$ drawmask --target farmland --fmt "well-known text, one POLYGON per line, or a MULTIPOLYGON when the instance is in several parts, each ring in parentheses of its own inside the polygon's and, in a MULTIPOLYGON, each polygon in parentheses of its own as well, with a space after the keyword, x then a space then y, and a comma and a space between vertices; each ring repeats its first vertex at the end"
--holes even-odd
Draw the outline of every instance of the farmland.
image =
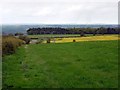
MULTIPOLYGON (((56 37, 60 38, 59 37, 63 38, 66 37, 70 38, 71 37, 80 37, 80 34, 42 34, 40 35, 28 35, 29 38, 41 38, 48 37, 52 38, 56 37)), ((107 35, 103 35, 106 36, 118 36, 115 34, 105 34, 107 35)), ((85 36, 89 37, 90 36, 94 36, 91 34, 86 34, 85 36)), ((97 34, 97 36, 103 36, 101 34, 97 34)))
POLYGON ((111 40, 107 41, 95 41, 83 42, 61 43, 41 44, 37 44, 25 45, 21 47, 18 48, 16 53, 14 54, 3 57, 3 87, 6 88, 117 88, 118 86, 118 43, 117 39, 112 40, 109 38, 111 40))
POLYGON ((34 38, 38 38, 38 40, 42 38, 42 39, 47 38, 51 38, 51 43, 62 43, 69 42, 73 42, 74 39, 76 42, 87 41, 99 41, 112 40, 118 40, 119 39, 118 35, 113 35, 115 34, 109 35, 98 35, 94 36, 90 34, 89 34, 84 37, 80 37, 80 35, 76 34, 77 35, 73 34, 74 35, 69 34, 67 35, 28 35, 28 37, 33 38, 34 41, 34 38))
POLYGON ((79 36, 77 37, 81 36, 78 34, 43 34, 39 35, 28 35, 29 38, 38 38, 51 37, 72 37, 79 36))
POLYGON ((56 43, 60 43, 69 42, 73 42, 74 39, 76 42, 87 41, 99 41, 112 40, 118 40, 118 35, 104 35, 106 36, 96 35, 98 36, 94 36, 80 37, 67 38, 63 38, 59 39, 61 38, 56 38, 56 43))

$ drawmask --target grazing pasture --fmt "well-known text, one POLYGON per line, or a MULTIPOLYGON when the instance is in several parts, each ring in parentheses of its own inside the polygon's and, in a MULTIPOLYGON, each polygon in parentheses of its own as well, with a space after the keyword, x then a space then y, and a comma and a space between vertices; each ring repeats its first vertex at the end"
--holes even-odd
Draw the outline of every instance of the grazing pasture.
POLYGON ((6 88, 117 88, 118 86, 118 42, 117 40, 114 40, 110 41, 95 41, 83 42, 65 43, 61 43, 41 44, 37 44, 25 45, 20 47, 15 54, 10 55, 3 57, 3 87, 6 88))

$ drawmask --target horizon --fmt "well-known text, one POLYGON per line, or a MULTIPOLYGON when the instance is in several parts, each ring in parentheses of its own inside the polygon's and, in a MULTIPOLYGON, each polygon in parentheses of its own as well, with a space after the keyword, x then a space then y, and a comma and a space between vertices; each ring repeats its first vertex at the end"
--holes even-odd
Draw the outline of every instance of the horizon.
POLYGON ((21 24, 23 23, 19 24, 13 23, 15 24, 1 24, 1 26, 4 25, 120 25, 118 24, 43 24, 35 23, 31 24, 29 23, 21 24))

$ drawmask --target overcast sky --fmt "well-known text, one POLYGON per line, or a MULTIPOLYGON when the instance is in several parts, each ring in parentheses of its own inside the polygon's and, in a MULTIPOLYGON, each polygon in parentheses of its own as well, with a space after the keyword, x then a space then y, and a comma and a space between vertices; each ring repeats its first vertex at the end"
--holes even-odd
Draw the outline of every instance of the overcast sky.
POLYGON ((0 0, 0 23, 5 24, 117 24, 118 22, 118 0, 0 0))

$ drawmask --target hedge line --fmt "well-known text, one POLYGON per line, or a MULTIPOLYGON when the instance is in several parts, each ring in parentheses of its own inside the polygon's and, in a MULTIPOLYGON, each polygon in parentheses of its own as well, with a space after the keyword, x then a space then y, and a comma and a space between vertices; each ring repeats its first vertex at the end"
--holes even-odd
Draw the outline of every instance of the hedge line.
POLYGON ((2 39, 2 56, 7 55, 14 53, 15 53, 16 49, 23 44, 24 44, 24 41, 12 36, 3 36, 2 39))

